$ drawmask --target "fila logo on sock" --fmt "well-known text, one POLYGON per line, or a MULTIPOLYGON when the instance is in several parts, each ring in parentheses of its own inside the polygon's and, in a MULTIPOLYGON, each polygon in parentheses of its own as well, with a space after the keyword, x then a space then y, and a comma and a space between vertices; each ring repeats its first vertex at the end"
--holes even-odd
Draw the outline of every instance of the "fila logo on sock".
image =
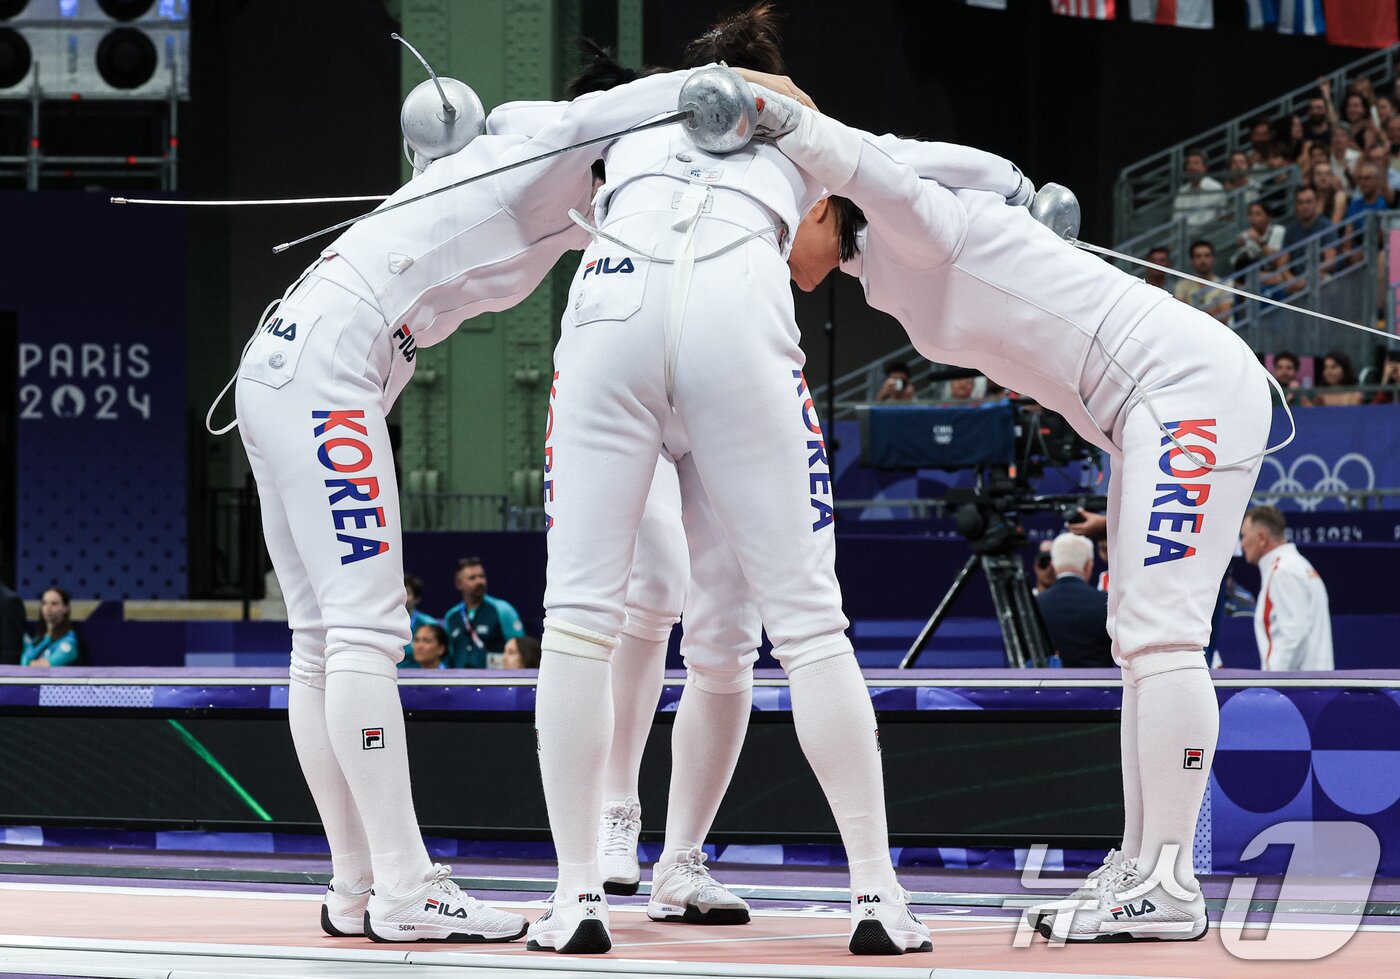
POLYGON ((578 894, 578 903, 600 903, 602 899, 601 895, 594 893, 585 893, 587 892, 578 894))
POLYGON ((434 898, 428 898, 423 909, 426 912, 431 912, 446 916, 464 919, 468 917, 467 911, 465 907, 459 907, 453 910, 448 903, 440 901, 434 898))
POLYGON ((1155 911, 1156 907, 1148 900, 1144 899, 1139 906, 1128 904, 1110 909, 1110 913, 1114 919, 1139 917, 1155 911))
POLYGON ((372 728, 368 729, 362 729, 362 745, 364 750, 379 749, 384 748, 383 729, 379 728, 372 728))
POLYGON ((1189 770, 1202 770, 1204 761, 1204 753, 1203 749, 1195 748, 1187 748, 1184 752, 1184 759, 1183 768, 1189 770))
POLYGON ((882 903, 880 896, 877 894, 864 894, 856 896, 856 904, 877 903, 882 903))

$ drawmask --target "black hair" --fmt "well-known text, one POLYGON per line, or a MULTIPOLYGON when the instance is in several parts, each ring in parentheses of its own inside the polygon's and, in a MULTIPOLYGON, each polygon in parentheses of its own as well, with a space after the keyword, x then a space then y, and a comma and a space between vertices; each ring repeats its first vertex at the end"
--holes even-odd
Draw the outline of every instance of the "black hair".
MULTIPOLYGON (((53 637, 57 639, 72 633, 76 635, 76 629, 71 617, 71 606, 72 602, 70 593, 65 589, 56 585, 50 585, 41 591, 40 597, 41 603, 43 595, 51 591, 57 593, 61 598, 65 606, 69 607, 69 615, 66 628, 53 637)), ((48 624, 44 622, 41 614, 36 638, 41 639, 48 634, 48 624)))
POLYGON ((1170 256, 1170 250, 1165 244, 1152 247, 1147 253, 1148 258, 1149 257, 1154 254, 1160 252, 1170 256))
POLYGON ((1300 184, 1295 190, 1293 195, 1295 199, 1303 193, 1307 191, 1316 195, 1318 190, 1309 184, 1300 184))
POLYGON ((768 0, 762 0, 744 11, 726 16, 686 46, 682 59, 682 67, 695 67, 721 61, 732 67, 743 68, 775 74, 788 74, 781 50, 781 36, 778 28, 780 16, 768 0))
POLYGON ((1280 360, 1287 360, 1291 361, 1296 369, 1300 366, 1300 361, 1298 355, 1290 350, 1282 350, 1274 353, 1274 364, 1277 365, 1280 360))
POLYGON ((1200 147, 1193 147, 1187 149, 1183 155, 1183 162, 1194 156, 1199 156, 1208 165, 1208 158, 1205 150, 1200 147))
POLYGON ((853 202, 846 198, 833 195, 828 199, 830 208, 835 212, 838 228, 838 258, 842 263, 851 260, 859 253, 857 233, 866 223, 866 218, 862 210, 853 202))
POLYGON ((423 583, 421 579, 413 575, 405 575, 404 582, 406 591, 417 598, 421 599, 423 592, 423 583))
POLYGON ((887 375, 895 373, 902 373, 906 375, 911 374, 908 364, 903 361, 896 360, 888 362, 885 366, 885 372, 887 375))
POLYGON ((473 556, 460 558, 457 564, 456 570, 459 571, 465 568, 472 567, 483 566, 483 562, 479 557, 473 556))
POLYGON ((514 637, 517 649, 521 656, 523 667, 527 669, 539 669, 541 657, 541 645, 540 640, 528 635, 514 637))
POLYGON ((449 649, 449 640, 448 633, 442 625, 436 622, 425 622, 420 624, 415 632, 415 639, 417 631, 425 628, 430 630, 437 641, 443 649, 445 656, 449 649))
MULTIPOLYGON (((1352 361, 1346 354, 1339 351, 1329 351, 1322 358, 1324 364, 1327 359, 1333 360, 1342 368, 1343 376, 1339 386, 1349 386, 1358 384, 1358 376, 1352 361)), ((1328 386, 1324 378, 1320 377, 1320 386, 1328 386)))
POLYGON ((1188 250, 1188 255, 1192 255, 1198 247, 1207 247, 1213 255, 1215 251, 1213 244, 1209 241, 1204 239, 1199 239, 1192 242, 1188 250))
POLYGON ((638 69, 629 68, 619 63, 614 52, 590 38, 581 36, 573 39, 583 58, 577 73, 565 85, 565 96, 570 100, 591 92, 606 91, 639 78, 659 72, 661 68, 649 66, 638 69))

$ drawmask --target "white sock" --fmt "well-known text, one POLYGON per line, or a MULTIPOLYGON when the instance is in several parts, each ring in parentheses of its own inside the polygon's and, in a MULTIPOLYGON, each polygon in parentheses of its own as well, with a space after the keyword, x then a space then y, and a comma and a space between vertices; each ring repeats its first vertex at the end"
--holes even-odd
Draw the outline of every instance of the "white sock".
POLYGON ((1209 671, 1198 651, 1194 652, 1199 665, 1137 678, 1138 759, 1141 772, 1143 819, 1139 866, 1145 874, 1156 869, 1163 846, 1177 846, 1174 871, 1178 884, 1194 889, 1193 846, 1197 821, 1216 746, 1219 727, 1219 710, 1209 671), (1198 767, 1192 751, 1202 751, 1198 767))
POLYGON ((613 735, 603 779, 602 796, 604 803, 619 803, 638 796, 639 769, 658 706, 664 680, 667 639, 656 640, 637 637, 623 633, 612 662, 612 688, 614 719, 613 735))
POLYGON ((288 684, 288 711, 290 728, 299 763, 321 820, 331 852, 333 875, 331 882, 339 893, 362 893, 373 884, 369 845, 350 789, 332 749, 327 729, 324 689, 294 680, 288 684))
POLYGON ((725 792, 728 787, 746 735, 752 703, 752 688, 735 692, 715 693, 696 685, 693 675, 687 681, 672 729, 672 765, 664 848, 658 864, 681 862, 692 848, 703 844, 710 830, 725 792))
POLYGON ((832 810, 846 850, 853 892, 887 891, 897 886, 890 857, 881 761, 873 706, 854 654, 846 653, 793 669, 789 677, 794 722, 801 747, 818 780, 832 810))
POLYGON ((609 661, 551 650, 551 631, 546 628, 536 694, 536 724, 540 769, 550 826, 558 860, 558 894, 580 892, 601 893, 601 878, 597 864, 597 831, 603 791, 599 776, 608 758, 614 723, 609 661))
POLYGON ((1125 819, 1122 841, 1120 845, 1120 857, 1134 858, 1139 855, 1142 839, 1143 805, 1142 788, 1138 757, 1137 689, 1132 680, 1125 672, 1122 691, 1122 704, 1120 734, 1120 743, 1125 819))
MULTIPOLYGON (((368 840, 375 887, 381 896, 402 894, 419 886, 431 874, 432 866, 419 831, 412 798, 403 713, 395 679, 376 673, 336 669, 336 657, 332 657, 326 678, 325 705, 327 727, 336 758, 352 793, 368 840)), ((395 666, 383 654, 352 650, 337 655, 353 654, 367 663, 381 659, 391 671, 395 666)))

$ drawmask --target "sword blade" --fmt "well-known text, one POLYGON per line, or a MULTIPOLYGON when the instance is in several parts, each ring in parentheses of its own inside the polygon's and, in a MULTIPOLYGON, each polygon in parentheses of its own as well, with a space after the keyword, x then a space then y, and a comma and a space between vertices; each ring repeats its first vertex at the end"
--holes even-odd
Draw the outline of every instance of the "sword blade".
POLYGON ((285 199, 211 200, 141 199, 118 197, 110 197, 110 203, 120 205, 153 205, 197 207, 267 206, 336 203, 383 201, 390 195, 362 195, 339 197, 316 197, 285 199))
POLYGON ((682 121, 690 115, 687 111, 678 111, 664 117, 617 132, 586 140, 472 176, 338 223, 289 242, 282 243, 272 249, 275 255, 295 246, 374 217, 389 213, 398 209, 458 188, 595 144, 614 140, 627 135, 682 121))

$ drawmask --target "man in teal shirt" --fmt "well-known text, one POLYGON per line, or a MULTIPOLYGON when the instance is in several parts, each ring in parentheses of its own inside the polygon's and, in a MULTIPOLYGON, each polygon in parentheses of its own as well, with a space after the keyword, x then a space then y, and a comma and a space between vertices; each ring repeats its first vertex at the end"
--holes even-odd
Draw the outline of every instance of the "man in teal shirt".
POLYGON ((525 634, 519 615, 510 603, 486 594, 487 580, 480 558, 470 557, 458 561, 455 583, 464 600, 449 610, 444 617, 444 626, 449 634, 450 650, 448 660, 452 668, 481 668, 487 665, 487 655, 503 653, 507 640, 525 634))

